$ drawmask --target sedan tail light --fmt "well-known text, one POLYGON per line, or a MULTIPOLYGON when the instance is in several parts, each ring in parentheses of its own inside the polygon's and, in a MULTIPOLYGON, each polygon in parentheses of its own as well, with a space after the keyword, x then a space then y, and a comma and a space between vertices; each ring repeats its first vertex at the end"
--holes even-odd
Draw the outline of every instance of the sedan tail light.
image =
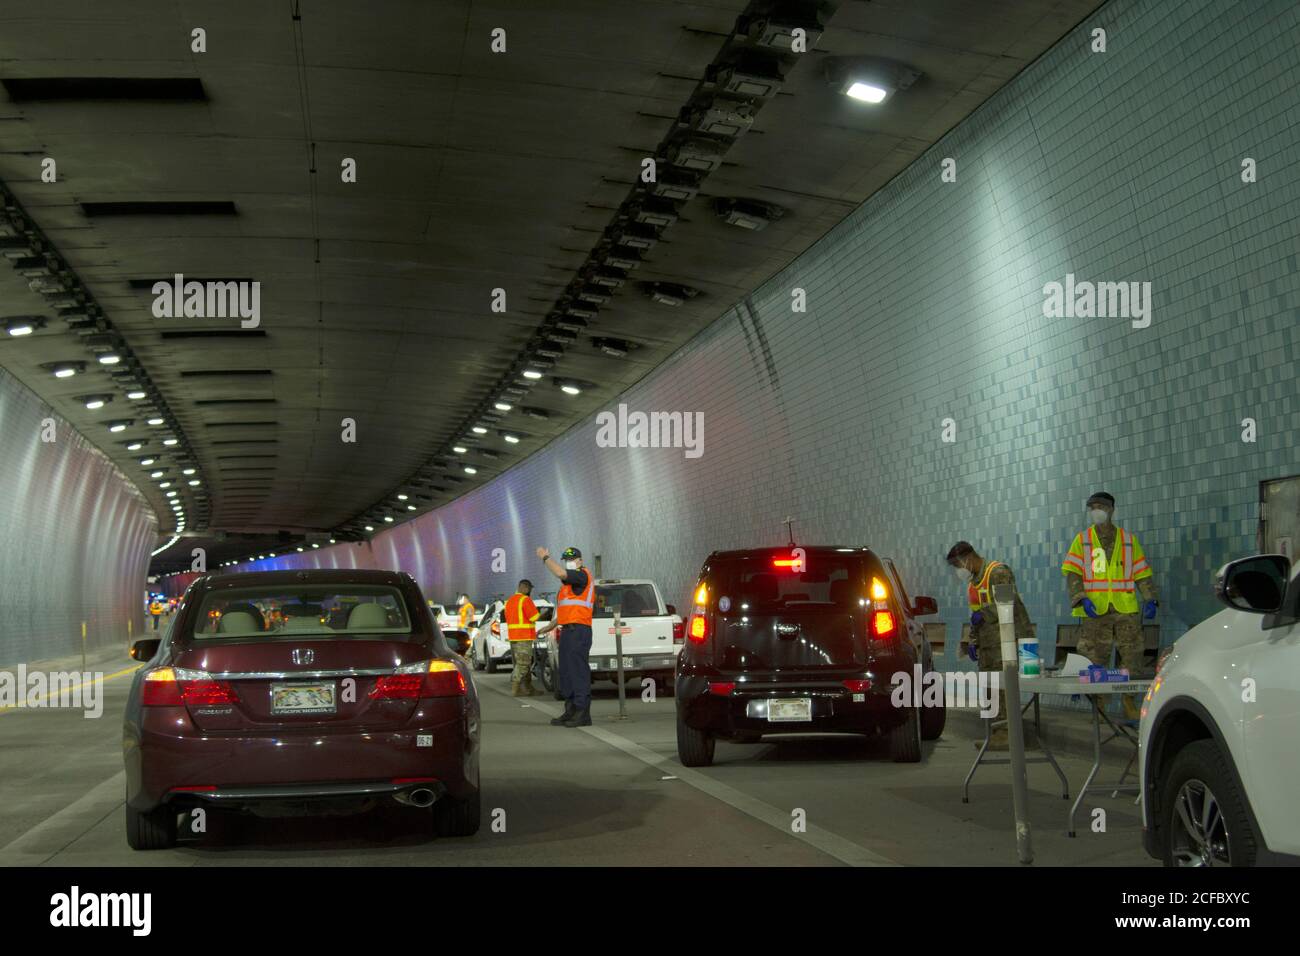
POLYGON ((380 676, 368 697, 375 700, 392 699, 412 699, 463 696, 467 695, 467 686, 463 675, 453 662, 436 659, 428 662, 419 662, 399 668, 393 674, 380 676))
POLYGON ((175 667, 159 667, 151 670, 144 675, 141 702, 143 706, 212 706, 238 703, 238 697, 231 682, 214 680, 207 672, 175 667))

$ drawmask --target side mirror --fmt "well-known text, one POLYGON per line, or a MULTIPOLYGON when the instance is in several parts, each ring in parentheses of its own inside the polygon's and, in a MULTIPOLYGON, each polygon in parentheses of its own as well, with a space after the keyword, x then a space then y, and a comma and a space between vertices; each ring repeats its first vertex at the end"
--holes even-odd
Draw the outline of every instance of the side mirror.
POLYGON ((913 612, 914 616, 921 616, 934 614, 938 613, 937 601, 934 598, 929 596, 920 595, 916 597, 913 612))
POLYGON ((1231 562, 1222 568, 1216 578, 1215 595, 1228 606, 1244 612, 1262 614, 1274 613, 1281 609, 1290 576, 1290 561, 1285 555, 1262 555, 1231 562))
POLYGON ((442 635, 453 651, 463 656, 468 653, 470 646, 470 638, 465 631, 456 630, 458 631, 443 631, 442 635))
POLYGON ((134 660, 143 662, 151 660, 157 653, 161 644, 161 640, 156 638, 142 639, 134 642, 130 647, 129 656, 134 660))

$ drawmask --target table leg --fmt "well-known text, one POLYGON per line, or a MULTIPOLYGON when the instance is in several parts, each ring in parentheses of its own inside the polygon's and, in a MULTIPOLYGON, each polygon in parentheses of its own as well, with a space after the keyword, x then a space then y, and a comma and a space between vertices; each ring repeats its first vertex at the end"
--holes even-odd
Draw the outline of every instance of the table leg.
POLYGON ((1101 720, 1096 695, 1087 695, 1093 710, 1094 738, 1094 762, 1070 809, 1068 817, 1067 836, 1071 838, 1076 836, 1074 821, 1076 813, 1081 803, 1087 794, 1093 781, 1099 773, 1102 761, 1101 720))
POLYGON ((984 740, 970 769, 964 780, 962 788, 962 803, 969 803, 969 796, 968 792, 969 784, 982 760, 990 744, 992 719, 984 719, 985 729, 984 740))
POLYGON ((1040 745, 1047 761, 1051 766, 1058 777, 1062 788, 1062 799, 1069 799, 1068 788, 1068 780, 1054 758, 1043 736, 1041 728, 1041 719, 1039 701, 1039 695, 1036 693, 1031 696, 1034 710, 1034 724, 1040 745))

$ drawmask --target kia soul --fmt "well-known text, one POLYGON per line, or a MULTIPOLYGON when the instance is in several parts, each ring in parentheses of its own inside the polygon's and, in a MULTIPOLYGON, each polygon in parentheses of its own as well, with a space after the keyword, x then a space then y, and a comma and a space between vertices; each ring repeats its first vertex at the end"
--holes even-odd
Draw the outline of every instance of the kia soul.
POLYGON ((897 687, 933 670, 932 654, 919 617, 938 611, 934 598, 921 596, 909 601, 894 564, 863 547, 795 547, 714 552, 707 560, 698 578, 675 675, 678 757, 686 767, 712 764, 717 738, 746 744, 774 734, 845 733, 886 736, 893 760, 912 763, 921 760, 921 741, 939 738, 947 716, 943 705, 917 706, 913 695, 893 693, 897 687))

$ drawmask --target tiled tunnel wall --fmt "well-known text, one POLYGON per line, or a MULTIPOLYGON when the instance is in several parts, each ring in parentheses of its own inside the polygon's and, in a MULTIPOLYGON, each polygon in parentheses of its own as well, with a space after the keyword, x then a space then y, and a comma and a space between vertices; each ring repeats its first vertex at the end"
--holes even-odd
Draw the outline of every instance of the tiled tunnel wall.
POLYGON ((1143 541, 1163 592, 1162 625, 1165 643, 1216 609, 1209 589, 1214 568, 1255 548, 1259 481, 1300 472, 1297 427, 1300 417, 1300 101, 1295 93, 1300 7, 1282 0, 1249 4, 1144 1, 1110 4, 1084 23, 799 259, 737 305, 621 398, 632 410, 701 412, 704 419, 704 455, 689 460, 679 448, 600 448, 590 419, 484 487, 372 541, 264 562, 266 566, 362 564, 407 569, 440 601, 465 588, 477 599, 510 590, 519 575, 545 576, 532 547, 578 545, 588 557, 601 554, 604 575, 655 578, 680 605, 710 550, 784 543, 787 515, 799 542, 866 544, 895 557, 913 592, 936 595, 943 619, 956 626, 968 614, 943 554, 960 537, 1012 565, 1040 635, 1069 618, 1059 566, 1072 536, 1084 526, 1084 497, 1102 488, 1118 498, 1117 520, 1143 541), (1150 325, 1139 329, 1126 317, 1045 318, 1045 284, 1080 280, 1152 283, 1150 325), (1106 29, 1108 53, 1090 52, 1091 30, 1106 29), (956 183, 941 182, 941 160, 956 159, 956 183), (795 288, 807 290, 807 313, 791 310, 795 288), (492 549, 505 549, 506 572, 491 571, 492 549), (1257 163, 1257 182, 1242 182, 1242 163, 1257 163), (1256 422, 1256 441, 1242 441, 1246 417, 1256 422), (944 419, 952 419, 956 440, 943 442, 944 419))
POLYGON ((0 666, 77 655, 82 651, 82 624, 86 627, 85 645, 89 652, 120 645, 124 662, 128 636, 141 634, 147 569, 158 526, 152 510, 116 467, 23 385, 0 368, 0 558, 0 666), (43 421, 54 420, 54 442, 42 441, 43 421))

